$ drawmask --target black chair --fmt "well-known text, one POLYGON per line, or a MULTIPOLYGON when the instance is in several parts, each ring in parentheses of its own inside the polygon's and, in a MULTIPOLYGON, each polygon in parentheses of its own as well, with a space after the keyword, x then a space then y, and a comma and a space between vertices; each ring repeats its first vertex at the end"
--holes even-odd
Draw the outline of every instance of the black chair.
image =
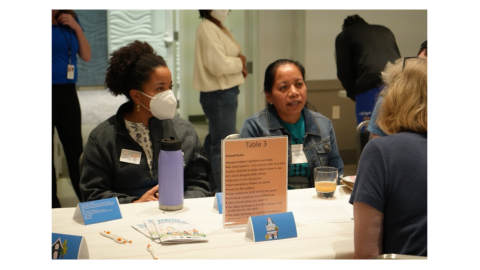
POLYGON ((79 174, 81 178, 83 168, 84 156, 84 154, 83 151, 79 159, 79 174))
POLYGON ((239 138, 239 134, 231 134, 227 136, 226 135, 225 140, 233 139, 235 139, 239 138))
POLYGON ((366 128, 369 124, 369 120, 365 120, 358 125, 356 129, 356 134, 357 154, 357 165, 358 163, 362 152, 365 146, 371 138, 371 134, 370 133, 366 128))

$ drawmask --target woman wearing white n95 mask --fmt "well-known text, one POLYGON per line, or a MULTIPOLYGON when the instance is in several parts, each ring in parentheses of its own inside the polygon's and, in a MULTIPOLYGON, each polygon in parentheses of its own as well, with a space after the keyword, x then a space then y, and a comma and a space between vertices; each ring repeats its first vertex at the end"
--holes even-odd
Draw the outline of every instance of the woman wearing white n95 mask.
POLYGON ((120 203, 142 202, 158 200, 158 157, 160 145, 160 140, 172 137, 180 140, 184 159, 184 198, 205 197, 211 193, 208 181, 210 169, 209 164, 197 134, 191 123, 174 115, 177 107, 177 102, 171 90, 172 86, 171 74, 163 58, 155 53, 152 47, 146 42, 135 41, 111 53, 105 81, 110 92, 114 95, 124 95, 129 100, 118 108, 117 114, 102 123, 91 132, 84 150, 84 163, 80 183, 83 200, 88 201, 117 197, 120 203))
POLYGON ((241 53, 241 47, 236 41, 231 33, 222 23, 226 19, 229 12, 228 10, 199 10, 202 21, 197 29, 196 35, 195 58, 194 65, 193 88, 200 91, 200 102, 206 117, 209 121, 209 134, 206 136, 204 145, 212 165, 212 178, 209 183, 215 184, 217 191, 222 191, 221 182, 221 163, 220 152, 221 140, 227 136, 236 133, 236 114, 238 102, 239 85, 243 83, 247 75, 246 64, 246 58, 241 53))

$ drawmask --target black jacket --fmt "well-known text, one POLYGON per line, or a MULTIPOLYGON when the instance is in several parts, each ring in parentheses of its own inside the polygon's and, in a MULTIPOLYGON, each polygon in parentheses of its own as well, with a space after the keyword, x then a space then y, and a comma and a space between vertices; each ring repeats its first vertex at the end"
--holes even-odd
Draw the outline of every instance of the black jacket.
POLYGON ((141 197, 144 193, 158 184, 158 170, 159 140, 174 137, 180 140, 184 159, 184 180, 185 198, 206 197, 210 195, 210 190, 208 179, 210 172, 210 166, 199 138, 191 123, 179 117, 167 120, 159 120, 153 117, 149 120, 149 127, 153 150, 153 164, 151 173, 147 161, 146 156, 141 146, 131 138, 125 125, 124 114, 132 107, 128 102, 121 106, 116 114, 96 127, 90 134, 84 150, 84 164, 80 182, 81 195, 85 201, 97 200, 106 198, 117 197, 120 203, 129 203, 141 197), (142 153, 139 165, 119 161, 122 149, 134 150, 142 153))
POLYGON ((337 76, 340 81, 347 92, 348 97, 355 101, 355 96, 382 85, 381 73, 388 62, 393 62, 401 57, 393 33, 386 27, 379 25, 372 25, 363 22, 359 22, 344 29, 337 37, 335 43, 337 70, 337 76))

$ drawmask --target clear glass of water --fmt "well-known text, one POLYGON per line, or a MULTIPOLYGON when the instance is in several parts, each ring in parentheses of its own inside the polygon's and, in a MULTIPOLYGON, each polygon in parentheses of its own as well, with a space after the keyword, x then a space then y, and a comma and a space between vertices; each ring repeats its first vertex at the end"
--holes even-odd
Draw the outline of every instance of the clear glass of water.
POLYGON ((324 166, 320 167, 316 167, 314 170, 314 174, 315 188, 317 193, 317 197, 322 199, 327 198, 333 198, 337 185, 338 173, 338 169, 334 167, 324 166))

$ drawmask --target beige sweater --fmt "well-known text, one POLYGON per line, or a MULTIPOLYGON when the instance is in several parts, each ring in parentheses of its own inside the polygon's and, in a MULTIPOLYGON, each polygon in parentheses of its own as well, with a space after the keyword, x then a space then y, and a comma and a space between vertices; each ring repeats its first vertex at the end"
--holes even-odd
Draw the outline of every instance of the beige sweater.
POLYGON ((241 52, 240 46, 235 40, 233 36, 228 29, 222 29, 207 19, 204 19, 197 28, 194 65, 193 84, 193 88, 205 92, 209 92, 217 90, 224 90, 242 84, 244 80, 242 73, 243 66, 241 60, 238 56, 241 52))

